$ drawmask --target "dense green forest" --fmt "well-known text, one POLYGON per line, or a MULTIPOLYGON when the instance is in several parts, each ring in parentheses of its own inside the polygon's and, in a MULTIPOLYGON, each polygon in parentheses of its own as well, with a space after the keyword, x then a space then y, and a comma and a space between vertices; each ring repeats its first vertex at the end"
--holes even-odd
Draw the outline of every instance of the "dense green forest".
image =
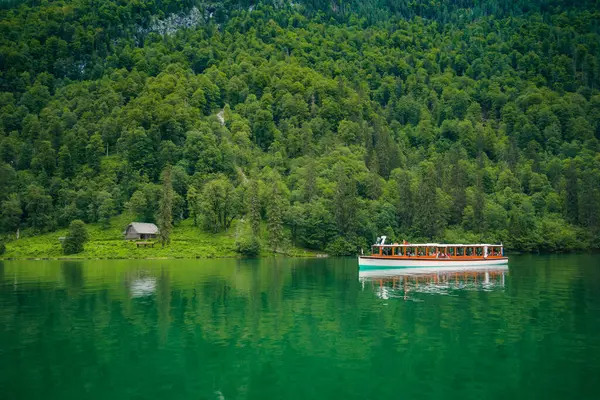
POLYGON ((600 248, 600 8, 597 1, 396 1, 212 1, 41 0, 1 2, 0 12, 0 232, 8 240, 67 227, 74 219, 110 227, 112 217, 128 211, 141 221, 169 223, 168 209, 175 227, 189 217, 206 233, 237 229, 241 252, 253 253, 260 244, 277 251, 290 245, 350 255, 382 234, 397 240, 475 241, 503 242, 509 249, 555 251, 600 248), (164 33, 154 27, 166 20, 177 28, 164 33), (201 17, 190 24, 178 23, 187 15, 194 11, 201 17))

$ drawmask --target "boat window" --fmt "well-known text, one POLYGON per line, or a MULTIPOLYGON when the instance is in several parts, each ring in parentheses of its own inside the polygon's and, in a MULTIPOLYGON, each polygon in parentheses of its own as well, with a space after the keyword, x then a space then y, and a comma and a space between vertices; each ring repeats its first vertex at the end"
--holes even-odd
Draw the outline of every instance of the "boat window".
POLYGON ((469 247, 465 248, 465 255, 467 256, 471 256, 473 255, 473 251, 472 251, 473 249, 469 247))
POLYGON ((390 247, 384 247, 382 248, 383 252, 383 255, 389 256, 390 254, 391 256, 392 248, 390 247))
POLYGON ((375 255, 379 255, 380 253, 380 247, 376 246, 373 246, 372 249, 372 254, 375 255))
POLYGON ((464 256, 465 254, 465 248, 463 247, 458 247, 457 250, 457 255, 460 256, 464 256))
POLYGON ((477 257, 478 256, 483 256, 483 248, 481 247, 476 247, 475 249, 477 257))
POLYGON ((429 256, 435 256, 437 252, 436 248, 434 247, 430 247, 429 250, 429 256))
POLYGON ((455 256, 455 249, 457 248, 451 247, 447 249, 447 254, 452 255, 450 256, 455 256))
POLYGON ((393 250, 393 255, 395 255, 396 256, 401 255, 401 248, 399 247, 394 247, 393 250))

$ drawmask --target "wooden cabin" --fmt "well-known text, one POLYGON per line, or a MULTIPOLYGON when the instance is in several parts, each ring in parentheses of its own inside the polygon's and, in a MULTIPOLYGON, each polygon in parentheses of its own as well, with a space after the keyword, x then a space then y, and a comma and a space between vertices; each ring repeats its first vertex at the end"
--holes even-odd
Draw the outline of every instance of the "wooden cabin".
POLYGON ((159 233, 159 229, 155 224, 151 223, 131 222, 127 227, 123 233, 126 240, 138 240, 153 239, 157 237, 159 233))

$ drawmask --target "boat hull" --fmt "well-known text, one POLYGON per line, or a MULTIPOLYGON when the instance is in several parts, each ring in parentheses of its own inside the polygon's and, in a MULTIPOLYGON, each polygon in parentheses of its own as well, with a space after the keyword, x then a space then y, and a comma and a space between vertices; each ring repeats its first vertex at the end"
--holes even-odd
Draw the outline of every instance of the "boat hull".
POLYGON ((447 273, 478 272, 482 273, 489 272, 496 272, 501 273, 510 271, 508 267, 505 263, 504 265, 480 266, 457 266, 427 267, 405 267, 387 268, 383 267, 361 268, 359 270, 359 279, 374 279, 394 277, 402 277, 422 275, 427 275, 439 273, 447 273))
POLYGON ((470 267, 482 266, 480 267, 507 264, 509 259, 505 257, 490 259, 464 260, 456 259, 423 259, 425 260, 409 259, 381 258, 369 257, 359 257, 358 262, 361 269, 401 268, 418 268, 463 267, 467 266, 470 267))

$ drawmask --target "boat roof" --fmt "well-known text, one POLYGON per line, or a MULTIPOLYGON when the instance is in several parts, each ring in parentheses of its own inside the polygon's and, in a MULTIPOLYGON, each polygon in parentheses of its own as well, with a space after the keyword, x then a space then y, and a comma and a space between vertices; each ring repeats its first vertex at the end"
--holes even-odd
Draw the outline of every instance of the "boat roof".
POLYGON ((406 244, 395 243, 391 244, 375 244, 372 246, 385 246, 408 247, 482 247, 486 246, 491 247, 503 247, 503 244, 454 244, 432 243, 410 243, 406 244))

